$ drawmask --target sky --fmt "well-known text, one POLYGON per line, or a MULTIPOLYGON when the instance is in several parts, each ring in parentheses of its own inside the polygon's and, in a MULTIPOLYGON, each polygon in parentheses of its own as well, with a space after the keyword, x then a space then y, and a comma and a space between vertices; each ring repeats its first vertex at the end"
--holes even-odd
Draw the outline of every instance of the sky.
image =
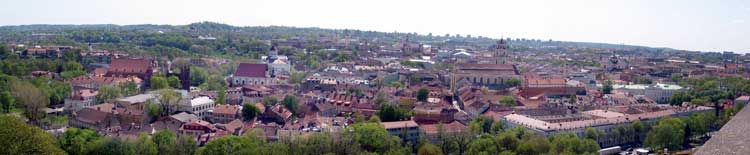
POLYGON ((415 32, 421 34, 431 33, 435 35, 456 34, 498 38, 503 37, 569 41, 580 41, 649 46, 701 51, 731 51, 750 54, 750 1, 744 0, 517 0, 513 1, 503 0, 353 0, 0 0, 0 25, 57 24, 116 24, 120 25, 143 24, 159 24, 182 25, 203 21, 210 21, 239 26, 283 26, 370 30, 386 32, 415 32))

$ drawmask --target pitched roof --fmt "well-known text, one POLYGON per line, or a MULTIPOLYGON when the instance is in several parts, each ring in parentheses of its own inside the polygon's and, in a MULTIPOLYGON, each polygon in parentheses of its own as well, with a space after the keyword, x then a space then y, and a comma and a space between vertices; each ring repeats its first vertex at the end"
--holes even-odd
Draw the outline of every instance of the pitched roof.
MULTIPOLYGON (((451 121, 453 122, 443 124, 443 131, 447 133, 455 133, 460 132, 467 131, 467 127, 457 121, 451 121)), ((427 134, 436 134, 438 133, 440 129, 439 124, 420 124, 419 127, 427 134)))
POLYGON ((221 104, 215 106, 213 112, 216 114, 225 114, 234 115, 240 112, 240 107, 236 105, 225 105, 221 104))
POLYGON ((108 73, 112 72, 117 73, 144 73, 148 72, 151 68, 151 64, 149 60, 145 59, 112 59, 108 73))
POLYGON ((75 113, 75 118, 80 121, 88 123, 100 123, 104 121, 107 117, 108 113, 106 112, 100 111, 96 109, 92 108, 85 108, 80 110, 75 113))
POLYGON ((170 117, 183 123, 185 123, 190 122, 195 120, 199 120, 199 119, 196 115, 185 113, 187 112, 183 112, 173 115, 170 116, 170 117))
POLYGON ((399 128, 410 127, 418 127, 418 125, 415 121, 411 120, 407 120, 409 121, 404 121, 386 122, 382 122, 381 124, 387 129, 399 128))
POLYGON ((251 77, 266 77, 266 72, 268 68, 267 64, 258 64, 244 63, 240 63, 236 70, 234 74, 234 76, 251 77))

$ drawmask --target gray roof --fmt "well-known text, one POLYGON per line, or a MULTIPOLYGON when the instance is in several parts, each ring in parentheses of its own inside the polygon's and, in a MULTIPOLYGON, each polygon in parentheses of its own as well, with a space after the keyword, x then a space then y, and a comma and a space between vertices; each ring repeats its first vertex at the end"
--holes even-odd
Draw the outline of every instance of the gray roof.
POLYGON ((180 112, 182 113, 175 114, 170 116, 170 117, 183 123, 186 123, 195 120, 199 120, 198 116, 191 114, 189 114, 185 112, 180 112))
POLYGON ((138 95, 132 96, 116 99, 116 101, 121 102, 127 102, 132 104, 133 103, 142 103, 152 99, 155 99, 155 96, 151 94, 140 94, 138 95))
POLYGON ((725 125, 703 146, 698 149, 695 155, 746 155, 750 154, 750 136, 747 132, 750 128, 750 106, 746 106, 725 125))

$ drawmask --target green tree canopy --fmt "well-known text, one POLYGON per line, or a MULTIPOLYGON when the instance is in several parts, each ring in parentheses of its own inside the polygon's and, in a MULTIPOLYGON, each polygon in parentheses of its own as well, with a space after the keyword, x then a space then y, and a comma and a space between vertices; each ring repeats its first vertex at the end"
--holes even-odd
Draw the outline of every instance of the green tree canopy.
POLYGON ((243 120, 248 121, 252 120, 253 119, 261 113, 261 112, 258 107, 251 103, 244 103, 243 105, 242 114, 243 120))
POLYGON ((157 90, 162 89, 169 88, 169 84, 166 78, 161 76, 153 76, 150 81, 151 84, 150 87, 151 90, 157 90))
POLYGON ((425 88, 422 88, 418 90, 417 95, 417 100, 420 101, 427 101, 427 99, 429 96, 429 90, 425 88))
POLYGON ((418 150, 418 155, 443 155, 443 154, 442 150, 438 147, 432 144, 427 143, 427 144, 422 145, 418 150))
POLYGON ((298 99, 294 96, 290 95, 286 95, 282 101, 283 106, 289 110, 296 116, 299 114, 299 103, 298 99))
POLYGON ((5 148, 0 149, 0 154, 13 155, 20 154, 26 154, 30 155, 34 154, 55 155, 61 155, 66 153, 56 145, 55 138, 41 129, 27 124, 20 119, 14 116, 4 115, 0 115, 0 133, 0 145, 5 148))
POLYGON ((676 150, 681 149, 684 141, 685 132, 685 128, 686 124, 678 118, 664 118, 656 123, 649 132, 646 138, 645 145, 655 150, 659 150, 663 148, 667 148, 670 150, 676 150))
POLYGON ((70 154, 79 155, 88 154, 90 150, 94 147, 95 142, 104 138, 94 131, 86 129, 71 128, 67 128, 64 134, 58 138, 58 143, 63 150, 70 154))
POLYGON ((180 79, 176 76, 171 76, 167 79, 169 87, 176 89, 181 89, 181 83, 180 79))
POLYGON ((508 107, 512 107, 517 106, 517 102, 516 102, 515 98, 514 98, 511 96, 502 96, 498 102, 501 105, 508 107))

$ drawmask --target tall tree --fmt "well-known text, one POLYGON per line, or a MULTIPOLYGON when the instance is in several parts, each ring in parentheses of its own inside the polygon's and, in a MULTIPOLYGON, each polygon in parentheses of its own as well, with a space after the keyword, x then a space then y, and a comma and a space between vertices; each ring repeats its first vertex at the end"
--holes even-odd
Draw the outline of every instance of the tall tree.
POLYGON ((217 92, 217 98, 216 103, 219 104, 226 104, 226 87, 224 87, 220 88, 217 92))
POLYGON ((122 97, 122 93, 120 89, 115 87, 109 86, 101 86, 100 88, 99 86, 97 97, 96 95, 97 101, 97 102, 102 103, 109 101, 107 100, 115 99, 121 97, 122 97))
POLYGON ((167 79, 169 87, 173 88, 174 89, 181 89, 181 83, 180 79, 176 76, 171 76, 167 79))
POLYGON ((417 100, 420 101, 427 101, 427 99, 429 95, 429 90, 425 88, 422 88, 418 90, 417 95, 417 100))
POLYGON ((298 100, 295 96, 287 95, 286 95, 282 101, 283 104, 285 108, 286 108, 289 110, 296 116, 299 114, 299 105, 298 100))
POLYGON ((611 92, 613 89, 613 84, 611 80, 606 80, 603 85, 602 88, 603 95, 604 94, 611 94, 611 92))
POLYGON ((252 120, 253 119, 262 112, 253 104, 249 103, 244 103, 243 106, 242 112, 243 120, 248 121, 252 120))
POLYGON ((4 91, 0 92, 0 113, 8 113, 12 111, 15 107, 15 99, 9 91, 4 91))
POLYGON ((150 89, 153 90, 157 90, 164 89, 169 87, 169 84, 166 78, 161 76, 153 76, 150 81, 151 82, 150 89))
POLYGON ((32 122, 37 122, 43 118, 45 114, 42 109, 49 105, 49 99, 45 93, 30 83, 18 81, 13 83, 11 87, 13 95, 24 108, 24 115, 32 122))
POLYGON ((182 99, 182 97, 175 90, 171 89, 162 89, 157 92, 158 94, 159 103, 162 105, 162 116, 168 115, 175 111, 177 109, 175 109, 178 105, 182 99))

